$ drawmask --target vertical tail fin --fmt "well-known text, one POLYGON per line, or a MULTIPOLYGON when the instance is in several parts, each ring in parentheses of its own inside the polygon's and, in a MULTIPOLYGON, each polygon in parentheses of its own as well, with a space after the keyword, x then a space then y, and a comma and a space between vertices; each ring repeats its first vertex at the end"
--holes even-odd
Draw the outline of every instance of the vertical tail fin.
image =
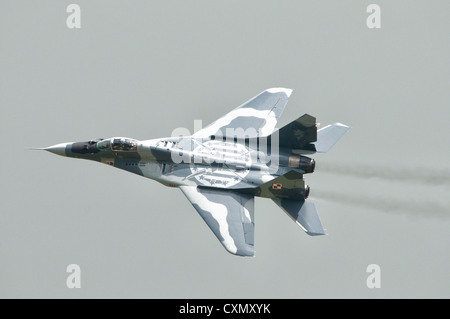
POLYGON ((327 126, 321 129, 317 130, 316 125, 316 118, 305 113, 303 116, 279 129, 278 131, 273 133, 270 137, 269 143, 273 143, 272 139, 277 138, 279 147, 304 151, 311 153, 317 152, 324 153, 329 151, 332 147, 350 128, 350 127, 340 123, 335 123, 327 126))
POLYGON ((292 122, 286 125, 279 129, 278 133, 279 141, 279 146, 291 149, 302 149, 307 148, 308 144, 317 140, 316 118, 305 113, 304 115, 292 122))
POLYGON ((337 142, 350 128, 350 127, 340 123, 334 123, 323 128, 317 131, 317 140, 314 144, 317 152, 324 153, 328 152, 337 142))

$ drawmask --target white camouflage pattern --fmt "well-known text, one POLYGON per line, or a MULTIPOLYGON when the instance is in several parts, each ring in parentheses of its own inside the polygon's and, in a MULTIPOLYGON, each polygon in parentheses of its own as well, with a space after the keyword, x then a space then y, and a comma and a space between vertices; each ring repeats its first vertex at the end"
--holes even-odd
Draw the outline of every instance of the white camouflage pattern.
POLYGON ((121 137, 93 140, 85 142, 63 143, 43 149, 56 154, 69 157, 93 160, 155 180, 167 186, 180 188, 190 202, 228 252, 241 256, 254 256, 254 196, 270 198, 309 235, 321 235, 325 234, 314 204, 306 200, 310 189, 304 182, 303 175, 314 172, 315 161, 303 155, 318 152, 327 152, 342 136, 350 128, 337 122, 317 131, 315 118, 306 114, 278 130, 274 131, 277 122, 286 105, 292 90, 281 88, 272 88, 264 91, 191 136, 183 136, 163 138, 142 141, 121 137))

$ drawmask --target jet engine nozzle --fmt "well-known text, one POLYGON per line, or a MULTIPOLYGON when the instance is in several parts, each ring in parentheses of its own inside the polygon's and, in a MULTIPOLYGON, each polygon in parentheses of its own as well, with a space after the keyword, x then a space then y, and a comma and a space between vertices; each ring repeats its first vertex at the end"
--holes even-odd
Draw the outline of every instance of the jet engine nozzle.
POLYGON ((313 173, 315 169, 315 160, 311 158, 305 156, 294 154, 290 154, 289 156, 288 165, 289 167, 302 169, 306 173, 313 173))
POLYGON ((305 185, 305 193, 304 197, 306 200, 309 196, 310 192, 310 187, 309 185, 305 185))

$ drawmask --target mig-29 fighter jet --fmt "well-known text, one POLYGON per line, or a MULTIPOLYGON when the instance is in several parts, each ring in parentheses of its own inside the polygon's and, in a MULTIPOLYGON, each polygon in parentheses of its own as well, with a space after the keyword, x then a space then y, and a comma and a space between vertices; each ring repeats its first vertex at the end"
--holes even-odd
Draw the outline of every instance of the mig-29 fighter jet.
POLYGON ((304 155, 327 151, 342 137, 349 127, 339 123, 335 123, 318 130, 315 117, 306 114, 277 130, 273 130, 287 103, 292 90, 283 88, 272 88, 262 92, 209 125, 190 136, 177 136, 139 141, 131 138, 119 137, 92 140, 84 142, 63 143, 48 147, 43 150, 67 157, 92 160, 122 169, 157 181, 167 186, 179 188, 184 194, 228 252, 241 256, 254 256, 254 197, 263 197, 271 199, 309 235, 325 235, 325 233, 313 202, 307 201, 310 189, 305 183, 303 176, 314 172, 315 160, 304 155))

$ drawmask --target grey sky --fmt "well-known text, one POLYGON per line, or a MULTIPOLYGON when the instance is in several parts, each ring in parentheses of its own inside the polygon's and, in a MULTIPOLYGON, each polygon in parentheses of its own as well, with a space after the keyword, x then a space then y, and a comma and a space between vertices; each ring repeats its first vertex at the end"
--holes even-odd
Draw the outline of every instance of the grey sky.
POLYGON ((0 1, 0 128, 2 136, 0 226, 0 297, 36 297, 267 298, 343 297, 378 298, 450 297, 450 218, 449 181, 429 183, 429 172, 449 176, 450 57, 450 1, 438 1, 132 1, 75 1, 81 8, 81 29, 71 30, 66 27, 66 7, 74 1, 5 1, 0 1), (309 237, 270 200, 256 199, 255 258, 240 258, 227 254, 181 192, 144 178, 92 162, 63 158, 44 152, 27 151, 26 147, 44 147, 62 142, 81 141, 99 137, 124 136, 142 139, 169 136, 175 127, 193 128, 195 118, 207 124, 269 87, 286 87, 295 90, 277 126, 283 126, 306 112, 316 117, 322 125, 339 121, 353 127, 329 153, 315 155, 317 172, 305 177, 329 236, 309 237), (66 266, 73 263, 81 265, 82 289, 66 288, 66 266), (366 28, 366 6, 375 2, 381 7, 381 29, 366 28), (381 266, 381 289, 366 288, 366 267, 374 263, 381 266), (375 178, 373 168, 416 174, 428 182, 421 183, 420 178, 375 178), (340 173, 329 172, 338 166, 340 173))

